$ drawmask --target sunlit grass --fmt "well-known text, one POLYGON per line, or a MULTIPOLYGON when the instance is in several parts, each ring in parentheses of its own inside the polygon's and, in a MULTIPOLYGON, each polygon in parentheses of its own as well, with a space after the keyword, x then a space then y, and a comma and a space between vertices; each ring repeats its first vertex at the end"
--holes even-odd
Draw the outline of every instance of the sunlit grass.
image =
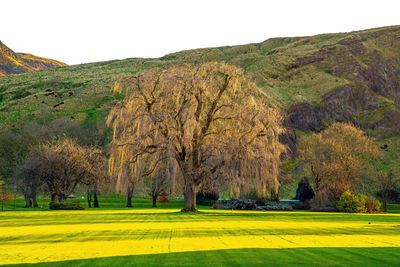
POLYGON ((244 249, 342 248, 369 248, 400 247, 400 229, 393 227, 400 224, 400 214, 383 214, 373 215, 329 213, 294 212, 253 212, 210 210, 206 209, 197 213, 183 214, 177 209, 144 209, 127 210, 41 211, 13 212, 0 212, 0 263, 7 264, 64 261, 105 257, 136 255, 150 255, 154 254, 244 249))

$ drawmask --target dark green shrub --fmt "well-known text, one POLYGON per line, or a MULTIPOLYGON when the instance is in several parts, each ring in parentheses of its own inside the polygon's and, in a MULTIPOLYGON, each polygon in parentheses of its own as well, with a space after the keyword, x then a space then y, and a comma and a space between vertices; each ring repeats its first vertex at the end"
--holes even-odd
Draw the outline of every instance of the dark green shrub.
POLYGON ((78 202, 62 202, 64 203, 56 202, 50 202, 49 207, 52 210, 84 210, 85 208, 78 202))
POLYGON ((209 192, 205 193, 201 192, 198 192, 196 195, 196 204, 206 206, 212 206, 217 202, 219 198, 219 194, 215 192, 209 192))
POLYGON ((354 213, 363 213, 367 211, 366 207, 366 198, 368 198, 364 195, 360 195, 352 194, 351 192, 347 191, 342 194, 342 195, 339 200, 336 204, 336 208, 341 212, 354 213))
POLYGON ((301 181, 299 183, 296 192, 296 196, 295 198, 296 200, 305 201, 312 199, 315 195, 314 191, 313 190, 308 181, 307 177, 303 177, 301 181))
POLYGON ((218 204, 219 205, 214 205, 214 208, 226 209, 231 210, 259 210, 263 211, 268 210, 283 210, 292 211, 293 209, 291 205, 292 204, 286 203, 273 201, 269 201, 265 200, 262 204, 264 205, 258 205, 256 204, 256 200, 246 199, 231 199, 227 200, 220 200, 218 204))
POLYGON ((259 206, 265 206, 266 204, 266 199, 262 198, 257 198, 256 201, 256 205, 259 206))
POLYGON ((197 200, 196 198, 196 204, 206 206, 212 206, 218 201, 216 200, 215 200, 203 198, 204 199, 202 199, 197 200))

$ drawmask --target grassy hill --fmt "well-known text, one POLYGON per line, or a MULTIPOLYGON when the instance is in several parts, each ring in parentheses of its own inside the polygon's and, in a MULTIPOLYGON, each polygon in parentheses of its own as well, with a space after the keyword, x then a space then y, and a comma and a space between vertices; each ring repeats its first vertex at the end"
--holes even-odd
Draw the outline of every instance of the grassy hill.
POLYGON ((113 99, 110 93, 110 88, 115 81, 123 75, 135 73, 146 69, 184 62, 195 63, 210 61, 223 61, 242 67, 255 83, 264 90, 270 99, 291 112, 298 111, 289 109, 301 103, 308 103, 312 105, 336 105, 334 100, 336 90, 345 88, 347 94, 359 94, 365 103, 356 103, 357 99, 343 107, 337 107, 331 112, 363 124, 377 123, 385 119, 385 114, 399 111, 398 83, 400 62, 400 27, 396 26, 349 33, 329 34, 306 37, 269 39, 261 43, 235 46, 189 50, 167 55, 157 59, 144 59, 136 58, 71 66, 0 77, 0 125, 4 129, 46 116, 55 117, 72 117, 84 121, 103 114, 108 110, 113 99), (350 117, 340 113, 351 112, 350 117))
POLYGON ((399 144, 400 126, 400 25, 356 32, 318 35, 309 37, 277 38, 269 39, 261 43, 183 51, 154 59, 135 58, 63 67, 0 77, 0 130, 17 129, 28 122, 35 121, 39 124, 60 118, 78 123, 87 124, 103 120, 117 98, 110 93, 110 89, 114 82, 124 75, 134 74, 155 67, 165 67, 172 64, 187 63, 198 63, 210 61, 222 61, 242 67, 250 78, 265 92, 267 97, 285 110, 287 114, 286 126, 300 131, 319 130, 334 121, 349 121, 368 131, 370 135, 378 137, 381 143, 391 143, 389 147, 394 155, 400 154, 399 144))

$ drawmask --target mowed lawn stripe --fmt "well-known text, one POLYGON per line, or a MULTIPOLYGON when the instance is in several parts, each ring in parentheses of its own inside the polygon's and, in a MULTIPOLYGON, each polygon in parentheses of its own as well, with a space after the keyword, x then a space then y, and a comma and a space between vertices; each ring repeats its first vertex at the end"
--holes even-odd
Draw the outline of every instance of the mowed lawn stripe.
POLYGON ((95 211, 63 211, 23 212, 7 212, 0 214, 0 263, 7 264, 63 261, 79 259, 120 256, 220 250, 264 248, 265 249, 315 247, 400 247, 400 229, 392 227, 400 222, 399 214, 383 215, 337 214, 326 214, 303 212, 246 212, 210 210, 194 214, 183 214, 171 209, 167 210, 159 209, 155 210, 95 211), (49 217, 54 219, 52 224, 48 223, 49 217), (325 220, 328 216, 330 221, 325 220))

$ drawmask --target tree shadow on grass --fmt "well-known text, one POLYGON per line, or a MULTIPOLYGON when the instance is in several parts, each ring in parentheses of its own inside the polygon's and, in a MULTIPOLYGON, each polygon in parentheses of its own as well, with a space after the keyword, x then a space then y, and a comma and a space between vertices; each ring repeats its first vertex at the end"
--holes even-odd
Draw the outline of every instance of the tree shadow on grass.
MULTIPOLYGON (((50 262, 31 264, 34 266, 49 266, 53 267, 60 266, 163 266, 319 266, 322 264, 326 266, 396 266, 400 265, 400 248, 396 247, 378 248, 355 248, 340 247, 336 248, 307 248, 275 249, 261 249, 257 248, 247 249, 216 250, 172 253, 142 255, 122 256, 55 262, 50 262)), ((9 265, 12 266, 26 266, 30 264, 9 265)))

